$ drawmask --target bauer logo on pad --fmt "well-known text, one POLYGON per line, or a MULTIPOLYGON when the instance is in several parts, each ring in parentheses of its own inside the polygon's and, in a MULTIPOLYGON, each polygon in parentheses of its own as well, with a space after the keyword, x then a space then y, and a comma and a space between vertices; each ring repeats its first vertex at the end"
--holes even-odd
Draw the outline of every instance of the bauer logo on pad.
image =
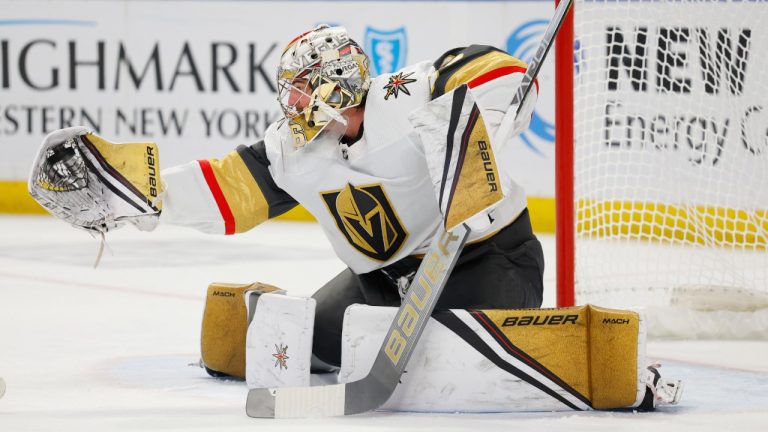
POLYGON ((402 225, 381 184, 374 184, 358 186, 348 184, 344 189, 322 192, 322 196, 339 229, 354 248, 370 258, 380 261, 386 261, 396 253, 404 243, 408 234, 402 225))

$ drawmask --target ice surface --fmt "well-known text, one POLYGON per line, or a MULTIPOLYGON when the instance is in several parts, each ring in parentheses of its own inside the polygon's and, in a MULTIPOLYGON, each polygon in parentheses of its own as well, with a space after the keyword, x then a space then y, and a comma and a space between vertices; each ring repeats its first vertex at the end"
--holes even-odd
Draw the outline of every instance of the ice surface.
MULTIPOLYGON (((243 383, 211 379, 198 367, 199 329, 206 287, 209 282, 267 282, 289 290, 293 294, 308 295, 345 267, 335 257, 316 224, 270 222, 246 234, 232 237, 209 236, 166 226, 153 233, 141 233, 129 227, 108 235, 108 248, 98 269, 92 269, 99 241, 52 218, 1 216, 0 221, 0 375, 7 381, 7 393, 0 403, 0 431, 213 431, 262 430, 330 432, 387 430, 440 431, 672 431, 768 431, 768 341, 650 341, 649 357, 663 361, 662 374, 685 379, 686 387, 681 404, 652 413, 617 412, 442 415, 378 412, 344 418, 301 420, 259 420, 246 417, 244 408, 246 389, 243 383)), ((554 239, 542 236, 547 258, 545 305, 554 305, 554 239)))

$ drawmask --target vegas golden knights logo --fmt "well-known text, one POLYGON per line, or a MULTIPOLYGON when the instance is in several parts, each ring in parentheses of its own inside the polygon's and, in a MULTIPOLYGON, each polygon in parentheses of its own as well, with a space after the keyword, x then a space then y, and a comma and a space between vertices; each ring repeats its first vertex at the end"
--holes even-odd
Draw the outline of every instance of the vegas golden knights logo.
POLYGON ((381 185, 377 184, 360 186, 347 185, 344 189, 320 193, 324 200, 338 227, 353 247, 370 258, 381 261, 385 261, 392 257, 404 243, 408 235, 391 205, 381 185))

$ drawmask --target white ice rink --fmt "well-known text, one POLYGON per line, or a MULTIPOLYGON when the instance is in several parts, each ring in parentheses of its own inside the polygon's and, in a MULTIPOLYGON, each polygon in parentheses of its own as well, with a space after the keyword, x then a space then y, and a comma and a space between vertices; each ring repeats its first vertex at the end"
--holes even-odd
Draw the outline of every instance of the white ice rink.
MULTIPOLYGON (((211 281, 234 282, 262 281, 288 289, 293 294, 308 295, 342 269, 316 224, 271 222, 246 234, 232 237, 209 236, 167 226, 148 234, 128 228, 112 233, 100 267, 92 268, 99 242, 87 235, 49 217, 0 217, 0 375, 7 381, 7 394, 0 401, 0 432, 33 431, 305 431, 317 432, 368 431, 631 431, 768 431, 768 342, 650 341, 648 357, 663 361, 663 375, 683 378, 687 386, 681 404, 651 413, 615 412, 572 412, 519 414, 449 415, 376 412, 352 417, 303 420, 264 420, 247 418, 244 409, 246 389, 243 383, 213 379, 193 365, 198 360, 200 323, 206 286, 211 281)), ((553 238, 543 237, 547 260, 545 305, 554 305, 553 238)))

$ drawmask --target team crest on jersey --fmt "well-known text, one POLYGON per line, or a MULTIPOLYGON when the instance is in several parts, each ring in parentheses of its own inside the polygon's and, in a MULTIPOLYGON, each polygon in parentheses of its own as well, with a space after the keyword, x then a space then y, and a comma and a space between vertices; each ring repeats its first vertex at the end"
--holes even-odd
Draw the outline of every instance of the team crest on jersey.
POLYGON ((345 188, 338 190, 323 192, 321 194, 339 229, 354 248, 366 256, 379 261, 387 261, 399 250, 404 243, 408 235, 381 185, 377 184, 358 186, 348 184, 345 188))
POLYGON ((417 81, 408 77, 414 75, 414 72, 406 74, 404 72, 400 72, 389 77, 388 83, 382 88, 386 90, 384 97, 385 101, 391 96, 397 98, 400 92, 410 96, 411 94, 406 85, 417 81))
POLYGON ((371 63, 372 75, 375 76, 386 73, 391 73, 404 67, 407 55, 407 36, 405 27, 401 27, 393 30, 388 31, 367 27, 365 33, 364 51, 370 55, 371 63))

